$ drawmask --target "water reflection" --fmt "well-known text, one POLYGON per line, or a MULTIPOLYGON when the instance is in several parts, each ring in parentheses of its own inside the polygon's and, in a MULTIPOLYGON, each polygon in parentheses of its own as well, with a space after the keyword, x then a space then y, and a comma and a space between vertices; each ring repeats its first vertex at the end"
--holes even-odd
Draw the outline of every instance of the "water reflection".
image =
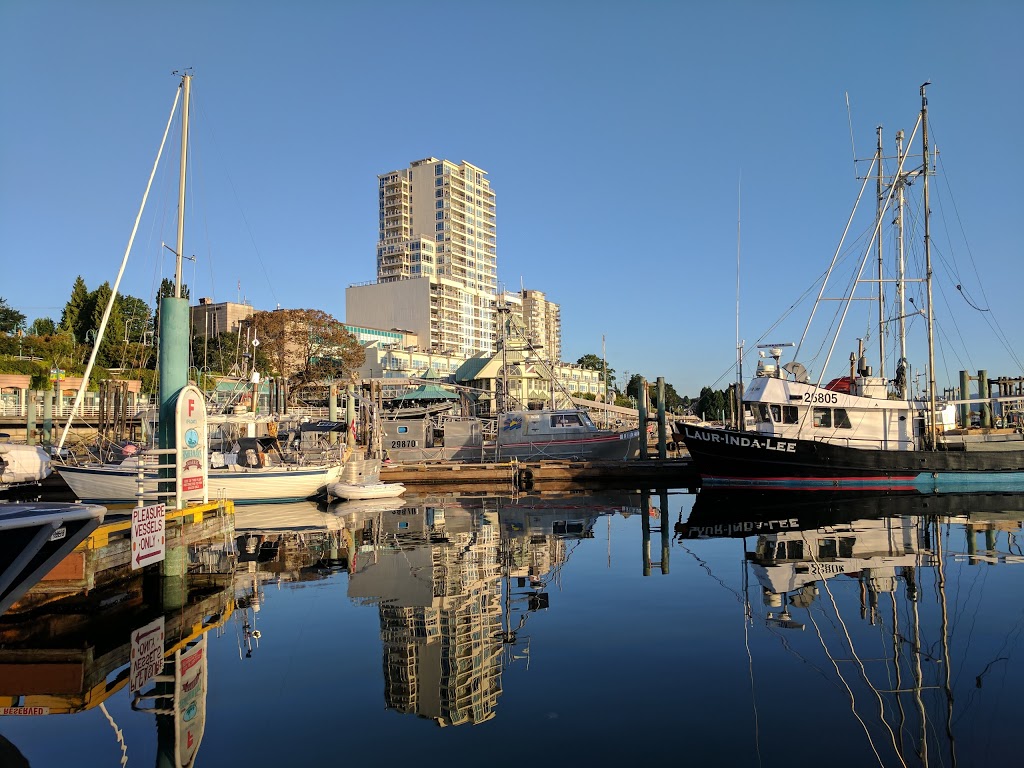
MULTIPOLYGON (((19 590, 0 622, 0 705, 7 713, 72 717, 0 717, 0 765, 63 765, 79 753, 130 756, 130 764, 161 765, 310 763, 337 759, 337 743, 317 736, 345 723, 347 758, 374 759, 384 738, 396 762, 446 749, 450 765, 478 762, 479 744, 511 739, 528 724, 532 743, 551 750, 607 712, 609 696, 626 701, 643 722, 671 717, 697 735, 686 749, 701 764, 792 765, 794 743, 805 756, 829 754, 833 765, 961 765, 1011 761, 1015 692, 1024 681, 1017 655, 1024 619, 1015 596, 1021 589, 1023 495, 890 496, 661 491, 508 498, 485 495, 411 494, 401 499, 243 507, 234 515, 210 514, 186 521, 164 568, 131 571, 122 518, 108 517, 72 553, 78 558, 19 590)), ((577 747, 578 759, 595 763, 671 755, 660 747, 594 738, 577 747)))
MULTIPOLYGON (((799 655, 789 633, 809 630, 816 636, 821 652, 800 657, 839 687, 879 764, 957 764, 958 755, 955 700, 966 693, 953 677, 972 673, 977 691, 1010 660, 1007 649, 1014 635, 987 646, 970 637, 978 620, 978 594, 961 602, 960 588, 969 579, 957 573, 950 596, 947 569, 1024 563, 1020 537, 1024 496, 1017 494, 978 494, 961 496, 769 494, 754 492, 706 491, 698 495, 688 519, 677 524, 675 532, 681 544, 722 537, 742 538, 745 567, 742 594, 746 633, 760 625, 788 652, 799 655), (849 590, 839 580, 850 580, 857 586, 853 611, 845 598, 849 590), (958 616, 970 625, 957 636, 958 616), (759 591, 760 601, 750 598, 759 591)), ((754 711, 772 700, 754 689, 754 711)))
POLYGON ((504 666, 518 659, 529 660, 529 640, 521 635, 529 614, 549 608, 548 586, 568 560, 575 541, 591 537, 596 516, 622 508, 629 500, 614 506, 615 500, 535 499, 510 504, 501 498, 438 496, 412 503, 370 506, 348 501, 335 509, 353 535, 348 596, 364 603, 378 605, 387 708, 433 720, 443 726, 483 723, 495 716, 504 666))

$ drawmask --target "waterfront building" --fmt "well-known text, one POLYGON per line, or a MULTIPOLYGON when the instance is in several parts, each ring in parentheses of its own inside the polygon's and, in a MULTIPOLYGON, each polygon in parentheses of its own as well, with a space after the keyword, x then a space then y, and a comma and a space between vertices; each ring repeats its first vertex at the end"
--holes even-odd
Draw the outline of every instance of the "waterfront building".
POLYGON ((349 323, 383 328, 396 327, 409 329, 420 337, 423 348, 467 358, 495 349, 494 301, 497 292, 496 197, 483 170, 464 161, 458 164, 432 157, 413 162, 408 168, 379 175, 379 225, 377 253, 377 282, 346 288, 346 318, 349 323))

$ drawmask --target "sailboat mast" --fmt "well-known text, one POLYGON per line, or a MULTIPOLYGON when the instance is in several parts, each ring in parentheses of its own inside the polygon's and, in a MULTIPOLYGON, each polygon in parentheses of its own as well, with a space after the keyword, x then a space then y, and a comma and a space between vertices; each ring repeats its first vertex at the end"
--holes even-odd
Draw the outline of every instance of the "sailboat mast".
POLYGON ((184 222, 184 211, 186 191, 186 172, 188 141, 190 102, 190 89, 191 77, 190 73, 183 73, 182 78, 182 92, 183 96, 181 146, 180 156, 178 210, 175 253, 176 257, 175 278, 175 298, 182 298, 182 266, 184 222))
MULTIPOLYGON (((905 304, 906 296, 905 273, 904 232, 905 174, 900 173, 896 181, 898 198, 896 224, 897 222, 897 281, 896 285, 898 302, 898 328, 900 357, 905 366, 907 359, 906 336, 906 311, 905 304)), ((904 133, 901 129, 896 134, 898 167, 902 168, 904 164, 904 133)))
MULTIPOLYGON (((883 243, 882 226, 876 226, 877 240, 878 282, 878 310, 879 376, 885 379, 885 305, 884 282, 883 243)), ((883 193, 884 174, 883 169, 883 149, 882 138, 883 128, 880 124, 876 129, 877 133, 877 144, 876 153, 878 170, 876 192, 876 210, 877 222, 881 221, 885 209, 884 205, 885 197, 883 193)))
POLYGON ((930 246, 930 204, 928 179, 929 175, 929 154, 926 87, 931 83, 927 82, 920 86, 920 93, 922 101, 921 118, 922 125, 923 187, 924 246, 926 269, 927 305, 928 363, 930 424, 929 437, 932 449, 936 446, 937 436, 936 413, 936 391, 934 337, 934 326, 932 277, 933 273, 930 246))

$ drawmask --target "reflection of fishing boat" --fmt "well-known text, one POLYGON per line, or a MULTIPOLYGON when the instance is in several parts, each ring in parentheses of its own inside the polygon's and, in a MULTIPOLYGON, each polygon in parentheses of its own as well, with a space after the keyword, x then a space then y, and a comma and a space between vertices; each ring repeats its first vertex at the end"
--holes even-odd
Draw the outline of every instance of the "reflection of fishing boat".
POLYGON ((758 706, 766 700, 777 702, 776 692, 757 691, 756 682, 786 680, 793 690, 801 690, 800 676, 811 669, 827 683, 814 700, 817 708, 833 717, 852 718, 851 727, 864 738, 844 740, 845 759, 852 764, 904 765, 955 764, 964 742, 970 743, 987 714, 977 693, 993 666, 1013 663, 1005 649, 1018 633, 1015 615, 997 619, 1006 596, 998 589, 981 589, 991 577, 976 566, 1024 564, 1018 542, 1024 498, 1016 494, 899 495, 838 494, 821 499, 817 493, 731 493, 705 489, 699 494, 688 520, 677 529, 688 552, 701 546, 687 539, 743 537, 744 567, 741 593, 756 726, 754 738, 760 750, 760 734, 785 723, 789 714, 758 706), (757 672, 765 643, 769 643, 770 669, 757 672), (986 616, 984 634, 975 631, 980 616, 986 616), (999 546, 1000 533, 1007 534, 1006 546, 999 546))
MULTIPOLYGON (((1021 425, 1009 422, 1024 399, 1024 377, 993 377, 981 370, 976 378, 961 370, 959 394, 942 400, 936 378, 929 192, 929 177, 934 173, 928 140, 928 102, 921 86, 922 105, 918 125, 922 141, 921 165, 910 169, 901 131, 897 137, 898 167, 892 176, 884 175, 881 132, 872 170, 862 177, 878 181, 878 202, 870 243, 866 243, 833 326, 834 334, 816 384, 811 381, 807 367, 799 362, 779 363, 784 344, 764 344, 774 360, 764 357, 743 396, 743 406, 756 418, 752 431, 683 425, 683 438, 704 483, 767 487, 916 489, 961 492, 965 486, 995 485, 1024 489, 1024 436, 1021 425), (873 375, 860 339, 857 353, 851 352, 848 374, 821 384, 850 307, 865 296, 853 296, 859 285, 873 283, 879 326, 871 330, 879 342, 879 371, 873 375), (905 189, 919 179, 922 192, 924 262, 919 279, 906 276, 903 237, 905 189), (929 378, 925 397, 912 396, 906 324, 924 315, 928 356, 917 367, 929 378), (889 221, 895 228, 895 280, 886 277, 882 259, 883 227, 889 221), (878 275, 869 279, 864 270, 877 249, 878 275), (886 284, 895 282, 896 303, 886 306, 886 284), (886 342, 896 326, 897 346, 886 356, 886 342), (976 399, 968 390, 971 379, 979 381, 976 399), (884 367, 890 360, 895 377, 887 378, 884 367), (906 291, 923 287, 916 301, 906 291)), ((844 249, 841 244, 820 287, 815 309, 836 298, 822 295, 844 249)))
POLYGON ((787 530, 800 530, 873 518, 904 516, 970 517, 985 512, 1008 520, 1019 519, 1024 510, 1024 494, 997 492, 983 492, 959 494, 923 494, 915 492, 849 491, 834 492, 766 491, 749 489, 706 487, 696 495, 689 518, 675 527, 679 538, 740 537, 787 530))
POLYGON ((52 503, 0 503, 0 615, 7 611, 35 584, 43 578, 103 521, 106 510, 99 505, 52 503))

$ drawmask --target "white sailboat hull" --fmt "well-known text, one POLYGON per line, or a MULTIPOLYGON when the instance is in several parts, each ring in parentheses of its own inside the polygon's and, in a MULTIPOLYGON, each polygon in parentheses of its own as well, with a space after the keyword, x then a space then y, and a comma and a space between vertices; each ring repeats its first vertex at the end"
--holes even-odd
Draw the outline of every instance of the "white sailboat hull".
MULTIPOLYGON (((321 493, 340 476, 341 465, 317 467, 284 467, 280 466, 243 470, 209 470, 209 495, 211 499, 221 498, 230 499, 237 504, 258 503, 272 503, 303 500, 321 493)), ((115 466, 67 466, 58 468, 58 473, 79 500, 86 502, 135 504, 138 490, 138 476, 136 471, 115 466)), ((147 473, 143 482, 146 492, 155 492, 158 486, 155 473, 147 473)))

